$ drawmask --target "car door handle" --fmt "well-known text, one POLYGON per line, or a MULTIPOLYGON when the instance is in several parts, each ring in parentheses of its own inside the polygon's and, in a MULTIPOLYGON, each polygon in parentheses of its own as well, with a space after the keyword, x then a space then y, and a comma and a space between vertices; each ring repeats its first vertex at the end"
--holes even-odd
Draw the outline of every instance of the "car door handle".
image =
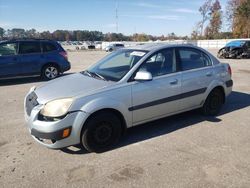
POLYGON ((207 77, 211 77, 212 76, 212 72, 207 72, 206 75, 207 77))
POLYGON ((175 79, 173 81, 172 79, 169 83, 171 84, 169 85, 175 85, 179 82, 177 81, 179 80, 175 79))

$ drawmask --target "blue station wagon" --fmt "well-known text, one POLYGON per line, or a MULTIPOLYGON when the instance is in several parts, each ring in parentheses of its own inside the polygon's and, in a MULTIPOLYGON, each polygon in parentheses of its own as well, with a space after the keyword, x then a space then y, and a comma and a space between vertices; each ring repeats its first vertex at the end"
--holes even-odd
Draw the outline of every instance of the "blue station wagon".
POLYGON ((2 42, 0 44, 0 79, 3 78, 19 77, 35 75, 40 75, 44 79, 50 80, 55 78, 64 72, 71 68, 70 62, 69 62, 67 57, 67 53, 61 46, 58 42, 50 40, 34 39, 21 39, 17 40, 13 40, 2 42))

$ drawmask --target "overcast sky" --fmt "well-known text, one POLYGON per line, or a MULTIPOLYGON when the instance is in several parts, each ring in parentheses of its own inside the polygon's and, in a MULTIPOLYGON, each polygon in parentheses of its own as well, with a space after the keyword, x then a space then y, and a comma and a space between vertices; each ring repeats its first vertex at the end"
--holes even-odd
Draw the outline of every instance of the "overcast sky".
MULTIPOLYGON (((176 33, 178 35, 190 35, 191 32, 194 26, 201 18, 198 9, 204 2, 204 0, 0 0, 0 26, 5 29, 16 28, 20 28, 29 29, 34 28, 40 31, 48 30, 53 31, 57 29, 76 30, 96 30, 104 32, 116 32, 116 5, 118 8, 118 31, 125 34, 140 33, 145 33, 155 35, 165 35, 172 32, 176 33)), ((227 0, 220 0, 223 10, 227 0)))

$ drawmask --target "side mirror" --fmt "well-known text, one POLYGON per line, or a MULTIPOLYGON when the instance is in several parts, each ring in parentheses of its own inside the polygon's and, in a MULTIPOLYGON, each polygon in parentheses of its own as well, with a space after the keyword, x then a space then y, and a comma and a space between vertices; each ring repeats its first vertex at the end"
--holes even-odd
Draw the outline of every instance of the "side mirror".
POLYGON ((138 71, 136 74, 135 78, 134 79, 134 80, 139 81, 150 81, 154 78, 152 78, 152 74, 150 72, 144 71, 138 71))

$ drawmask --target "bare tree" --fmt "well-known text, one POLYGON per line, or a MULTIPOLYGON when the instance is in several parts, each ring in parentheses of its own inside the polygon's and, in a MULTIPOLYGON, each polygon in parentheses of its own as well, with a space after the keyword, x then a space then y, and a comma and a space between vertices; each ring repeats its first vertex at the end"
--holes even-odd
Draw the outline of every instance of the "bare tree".
POLYGON ((212 0, 206 0, 203 5, 199 8, 199 12, 200 12, 202 16, 202 21, 201 19, 200 24, 201 31, 200 33, 202 37, 203 35, 203 31, 205 23, 207 22, 209 18, 209 14, 211 7, 212 0))
POLYGON ((212 5, 210 9, 209 16, 210 14, 210 19, 209 28, 208 28, 209 30, 210 36, 211 34, 210 38, 217 38, 219 37, 219 33, 222 25, 222 15, 221 6, 219 0, 215 0, 215 1, 212 5))

